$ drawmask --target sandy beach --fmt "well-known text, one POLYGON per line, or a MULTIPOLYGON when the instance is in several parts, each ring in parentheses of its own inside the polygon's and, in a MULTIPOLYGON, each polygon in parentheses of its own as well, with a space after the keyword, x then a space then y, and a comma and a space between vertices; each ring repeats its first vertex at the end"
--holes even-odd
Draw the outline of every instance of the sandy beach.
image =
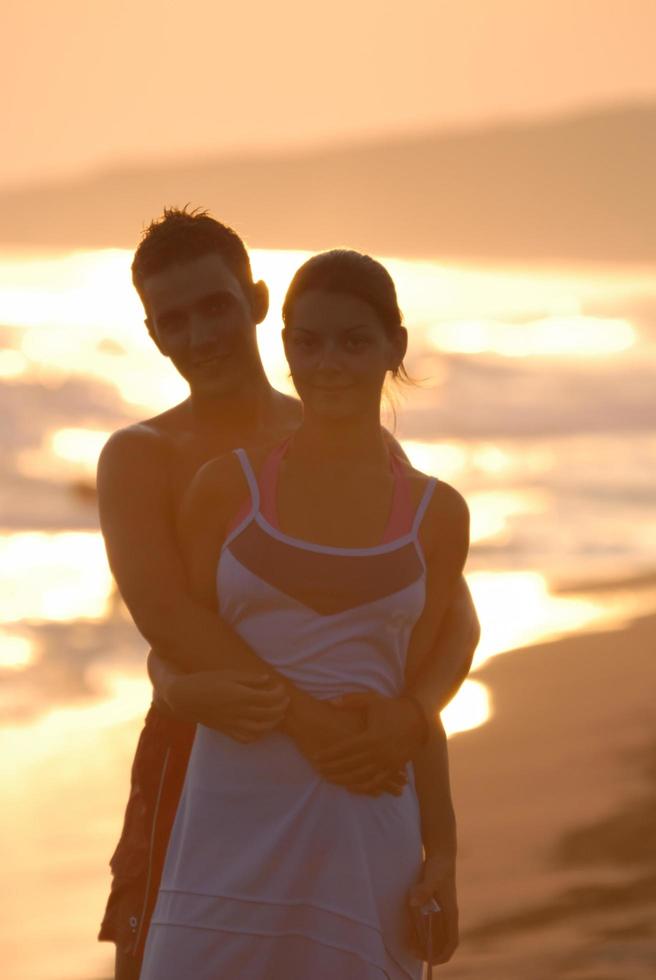
POLYGON ((656 718, 653 707, 656 673, 656 617, 650 615, 621 630, 575 636, 496 658, 476 675, 490 687, 494 709, 492 720, 481 728, 454 736, 450 744, 454 795, 459 819, 462 944, 452 963, 438 971, 441 977, 497 980, 538 980, 559 977, 581 980, 634 980, 656 976, 656 718))

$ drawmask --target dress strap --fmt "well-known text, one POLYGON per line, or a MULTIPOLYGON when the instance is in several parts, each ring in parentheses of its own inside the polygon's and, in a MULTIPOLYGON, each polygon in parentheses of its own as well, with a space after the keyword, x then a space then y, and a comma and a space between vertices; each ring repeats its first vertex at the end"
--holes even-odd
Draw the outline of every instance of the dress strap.
POLYGON ((415 513, 412 529, 412 533, 415 538, 418 535, 419 529, 437 484, 436 478, 431 477, 428 481, 418 507, 415 513))
POLYGON ((224 547, 255 517, 260 508, 260 497, 258 485, 251 463, 245 450, 240 448, 233 451, 239 461, 250 491, 250 507, 248 500, 243 504, 227 528, 227 536, 224 547))
POLYGON ((278 528, 277 503, 277 490, 280 467, 283 458, 291 441, 291 436, 274 447, 264 462, 260 471, 258 480, 261 502, 260 507, 262 515, 273 527, 278 528))
POLYGON ((260 508, 260 496, 258 483, 249 458, 246 452, 242 447, 234 450, 235 454, 239 460, 250 491, 253 512, 257 512, 260 508))
POLYGON ((388 543, 406 535, 412 527, 413 521, 413 510, 409 482, 401 461, 395 454, 390 453, 390 465, 394 482, 392 503, 387 525, 381 543, 388 543))

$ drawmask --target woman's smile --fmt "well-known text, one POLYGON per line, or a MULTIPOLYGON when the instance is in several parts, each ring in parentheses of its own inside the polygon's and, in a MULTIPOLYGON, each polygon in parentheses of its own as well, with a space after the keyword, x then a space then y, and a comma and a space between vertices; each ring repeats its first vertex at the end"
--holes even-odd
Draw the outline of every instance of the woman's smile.
POLYGON ((293 380, 300 397, 306 402, 306 410, 315 408, 323 414, 330 406, 327 401, 335 398, 342 412, 345 407, 344 398, 349 398, 349 412, 377 415, 381 391, 387 371, 395 367, 393 346, 376 311, 367 301, 347 293, 329 292, 317 289, 303 294, 294 302, 293 314, 288 320, 284 334, 285 348, 293 380))

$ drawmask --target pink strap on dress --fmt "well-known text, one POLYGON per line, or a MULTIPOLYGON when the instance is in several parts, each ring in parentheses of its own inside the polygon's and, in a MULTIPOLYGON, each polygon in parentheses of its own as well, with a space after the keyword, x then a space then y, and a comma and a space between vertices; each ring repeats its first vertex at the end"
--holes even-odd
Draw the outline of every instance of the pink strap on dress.
MULTIPOLYGON (((274 527, 278 527, 277 516, 276 495, 279 467, 291 438, 291 436, 275 447, 266 459, 257 479, 260 499, 259 509, 267 521, 274 527)), ((227 529, 228 536, 244 521, 253 507, 253 499, 246 499, 230 522, 227 529)))
POLYGON ((390 513, 381 543, 386 544, 411 532, 414 517, 409 482, 401 460, 397 455, 390 454, 390 464, 394 480, 393 497, 390 513))
MULTIPOLYGON (((388 521, 380 544, 387 544, 410 533, 413 527, 414 513, 410 491, 410 486, 401 459, 392 453, 389 460, 393 478, 393 497, 388 521)), ((291 440, 291 436, 274 447, 264 462, 258 478, 260 497, 260 510, 264 518, 272 527, 279 529, 277 509, 277 489, 280 466, 291 440)), ((246 501, 242 506, 228 528, 229 533, 237 527, 246 517, 252 505, 252 501, 246 501)))
MULTIPOLYGON (((393 478, 393 495, 390 513, 381 543, 386 544, 409 533, 412 528, 414 516, 409 484, 402 462, 397 456, 390 454, 390 462, 393 478)), ((279 529, 277 506, 277 489, 280 466, 291 441, 291 436, 273 449, 263 464, 258 481, 261 500, 261 511, 264 517, 272 527, 279 529)))
POLYGON ((258 478, 261 504, 261 512, 266 520, 272 527, 279 529, 277 507, 277 490, 280 466, 291 441, 291 435, 272 450, 264 462, 258 478))

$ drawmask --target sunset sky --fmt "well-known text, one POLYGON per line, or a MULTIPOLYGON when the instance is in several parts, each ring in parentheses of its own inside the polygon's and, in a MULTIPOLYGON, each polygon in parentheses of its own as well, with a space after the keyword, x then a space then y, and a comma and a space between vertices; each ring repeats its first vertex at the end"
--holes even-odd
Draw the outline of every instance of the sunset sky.
POLYGON ((0 109, 3 144, 0 186, 22 184, 125 162, 210 154, 247 148, 277 149, 384 133, 416 131, 438 126, 466 125, 631 99, 656 97, 656 3, 652 0, 408 0, 401 5, 384 0, 333 0, 327 5, 298 0, 247 3, 210 0, 56 0, 4 0, 0 17, 2 99, 0 109))

